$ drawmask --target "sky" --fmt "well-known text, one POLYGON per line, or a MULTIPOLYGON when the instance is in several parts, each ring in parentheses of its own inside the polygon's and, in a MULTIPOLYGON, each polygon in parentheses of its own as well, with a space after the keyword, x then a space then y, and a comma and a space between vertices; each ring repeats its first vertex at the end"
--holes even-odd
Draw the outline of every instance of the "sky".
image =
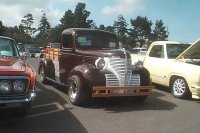
POLYGON ((130 20, 134 19, 138 16, 147 17, 153 24, 152 29, 155 24, 156 20, 162 20, 164 24, 167 28, 169 32, 169 40, 178 41, 189 43, 192 43, 199 39, 200 39, 200 0, 0 0, 0 21, 2 21, 4 26, 12 26, 19 25, 24 16, 30 13, 32 14, 34 19, 34 23, 33 27, 38 27, 40 20, 44 11, 51 26, 53 27, 59 24, 61 19, 66 11, 70 9, 74 12, 76 5, 81 2, 86 4, 86 10, 91 12, 90 13, 89 19, 93 19, 97 26, 101 24, 107 26, 112 26, 114 22, 118 20, 118 15, 123 15, 128 24, 128 27, 131 27, 130 20))

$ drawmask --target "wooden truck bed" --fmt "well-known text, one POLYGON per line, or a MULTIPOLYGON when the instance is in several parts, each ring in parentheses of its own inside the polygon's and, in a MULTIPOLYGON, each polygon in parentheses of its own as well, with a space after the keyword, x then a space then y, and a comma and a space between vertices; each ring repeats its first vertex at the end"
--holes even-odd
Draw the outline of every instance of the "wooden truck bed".
POLYGON ((44 57, 47 58, 54 60, 59 60, 59 56, 60 50, 59 48, 46 48, 44 51, 44 57))

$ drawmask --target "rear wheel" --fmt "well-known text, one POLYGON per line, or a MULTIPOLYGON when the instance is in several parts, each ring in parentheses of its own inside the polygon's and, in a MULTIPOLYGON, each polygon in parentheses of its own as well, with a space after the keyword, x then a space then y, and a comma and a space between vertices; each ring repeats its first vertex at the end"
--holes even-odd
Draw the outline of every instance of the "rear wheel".
POLYGON ((48 84, 48 79, 47 81, 45 73, 44 68, 45 70, 44 66, 41 66, 40 69, 39 74, 39 78, 41 82, 41 83, 46 84, 48 84))
POLYGON ((180 77, 176 77, 173 81, 172 79, 172 82, 170 86, 171 90, 171 92, 175 97, 180 98, 188 98, 190 95, 189 87, 188 86, 186 81, 184 81, 186 80, 180 77))
POLYGON ((68 94, 70 102, 75 105, 79 105, 79 106, 84 104, 86 101, 86 97, 85 93, 83 89, 83 85, 81 81, 79 76, 75 75, 73 76, 71 76, 68 81, 68 94))

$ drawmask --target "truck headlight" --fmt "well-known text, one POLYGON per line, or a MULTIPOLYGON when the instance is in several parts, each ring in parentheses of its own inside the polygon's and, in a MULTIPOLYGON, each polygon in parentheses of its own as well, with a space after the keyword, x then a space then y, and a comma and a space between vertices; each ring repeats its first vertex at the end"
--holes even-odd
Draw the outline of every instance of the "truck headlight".
POLYGON ((1 81, 0 84, 0 93, 5 94, 9 94, 11 91, 11 85, 9 81, 1 81))
POLYGON ((105 60, 102 58, 98 58, 95 62, 96 67, 102 70, 103 69, 105 68, 106 64, 105 60))
POLYGON ((23 82, 21 81, 14 81, 13 86, 13 91, 16 93, 20 93, 24 92, 25 88, 25 86, 23 82))

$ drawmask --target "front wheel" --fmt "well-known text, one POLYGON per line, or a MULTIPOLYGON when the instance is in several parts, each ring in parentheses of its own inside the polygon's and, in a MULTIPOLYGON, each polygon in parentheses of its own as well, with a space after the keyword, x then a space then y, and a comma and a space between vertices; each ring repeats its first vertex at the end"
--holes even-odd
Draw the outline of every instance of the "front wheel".
POLYGON ((82 82, 79 76, 75 75, 73 76, 71 76, 68 81, 68 94, 70 102, 74 105, 79 105, 79 106, 86 102, 86 96, 84 91, 82 82))
POLYGON ((176 77, 178 78, 175 78, 172 82, 170 86, 171 90, 171 92, 175 97, 180 98, 186 98, 190 96, 190 93, 189 88, 186 81, 184 81, 186 80, 180 77, 176 77))

